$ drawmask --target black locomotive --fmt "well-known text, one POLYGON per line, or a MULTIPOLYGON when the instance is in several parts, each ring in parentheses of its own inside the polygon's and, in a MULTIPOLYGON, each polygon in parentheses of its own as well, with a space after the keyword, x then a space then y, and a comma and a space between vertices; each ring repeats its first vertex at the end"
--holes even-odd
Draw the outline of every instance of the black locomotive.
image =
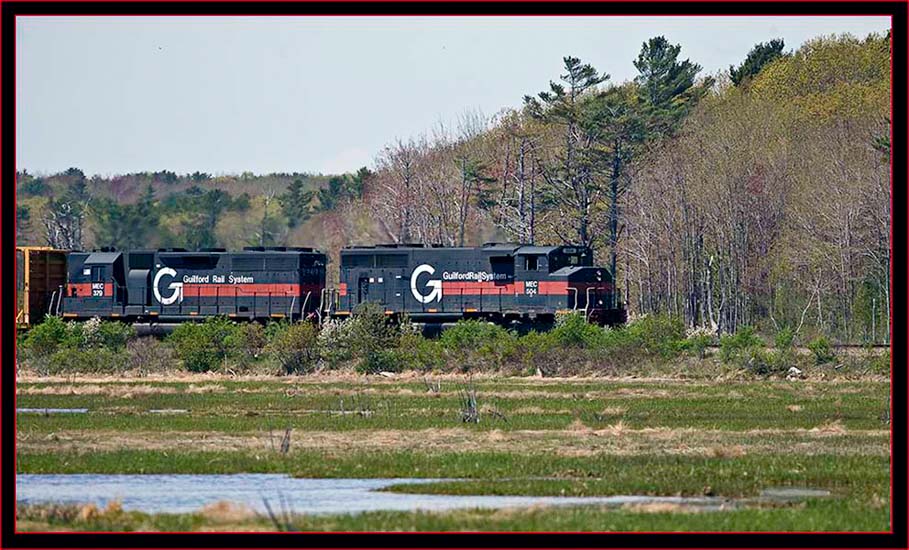
POLYGON ((413 321, 429 325, 452 322, 464 318, 483 319, 503 324, 547 325, 560 312, 580 311, 592 322, 604 325, 621 324, 627 319, 609 270, 594 265, 591 249, 577 246, 534 246, 492 243, 480 247, 449 248, 411 244, 348 247, 341 251, 340 282, 338 289, 326 288, 326 255, 310 248, 276 247, 247 247, 242 251, 169 249, 120 251, 106 249, 90 252, 68 252, 43 248, 23 248, 25 299, 20 324, 34 324, 47 314, 80 320, 96 317, 159 326, 221 315, 242 320, 288 319, 292 320, 350 316, 362 302, 378 303, 388 315, 407 314, 413 321))
POLYGON ((573 246, 527 246, 516 244, 490 243, 476 248, 447 248, 409 244, 350 247, 341 251, 340 282, 331 314, 337 316, 350 315, 359 303, 372 302, 380 303, 388 314, 405 313, 415 321, 433 323, 455 321, 462 318, 477 318, 505 324, 514 323, 547 324, 557 313, 582 311, 591 322, 602 324, 619 324, 625 321, 625 309, 617 305, 618 299, 610 272, 604 268, 594 266, 590 248, 573 246))
POLYGON ((117 251, 106 249, 93 252, 72 252, 67 255, 67 282, 60 290, 61 296, 51 300, 51 307, 67 318, 85 319, 93 317, 114 318, 130 321, 179 322, 201 317, 220 315, 249 320, 281 318, 295 320, 316 314, 325 286, 325 255, 310 248, 248 247, 241 252, 228 252, 222 249, 206 249, 192 252, 180 249, 117 251))

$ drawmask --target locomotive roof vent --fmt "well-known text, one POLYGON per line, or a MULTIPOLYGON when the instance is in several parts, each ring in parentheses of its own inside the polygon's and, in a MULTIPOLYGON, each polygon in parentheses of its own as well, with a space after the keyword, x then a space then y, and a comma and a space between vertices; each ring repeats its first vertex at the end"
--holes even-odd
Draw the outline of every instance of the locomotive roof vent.
POLYGON ((245 251, 264 251, 266 247, 258 246, 247 246, 242 249, 245 251))
POLYGON ((100 252, 105 253, 112 252, 116 252, 116 248, 112 246, 101 246, 103 247, 93 249, 92 252, 100 252))
POLYGON ((202 252, 226 252, 226 248, 214 247, 206 247, 204 248, 200 248, 199 251, 202 252))
POLYGON ((156 251, 161 252, 187 252, 187 249, 180 247, 169 247, 167 248, 160 248, 156 251))
POLYGON ((314 250, 313 248, 309 247, 286 247, 288 251, 305 252, 313 252, 314 250))
POLYGON ((403 243, 399 245, 401 246, 399 247, 419 248, 423 248, 425 244, 419 243, 403 243))
POLYGON ((286 251, 289 249, 285 246, 269 246, 264 248, 266 249, 264 250, 273 251, 286 251))

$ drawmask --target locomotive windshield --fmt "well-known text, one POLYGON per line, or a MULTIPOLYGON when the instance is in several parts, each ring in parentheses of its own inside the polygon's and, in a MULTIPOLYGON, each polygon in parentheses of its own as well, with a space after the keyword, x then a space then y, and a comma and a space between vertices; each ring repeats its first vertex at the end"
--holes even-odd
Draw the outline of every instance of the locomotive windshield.
POLYGON ((566 267, 587 266, 592 266, 592 258, 588 249, 580 248, 566 247, 560 251, 552 254, 550 262, 550 273, 566 267))

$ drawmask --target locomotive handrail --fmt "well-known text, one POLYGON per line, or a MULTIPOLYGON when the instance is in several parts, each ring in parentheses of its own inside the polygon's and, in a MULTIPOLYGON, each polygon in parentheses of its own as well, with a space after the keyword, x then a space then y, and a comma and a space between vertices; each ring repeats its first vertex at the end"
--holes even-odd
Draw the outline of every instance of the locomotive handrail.
MULTIPOLYGON (((52 315, 53 307, 54 300, 56 296, 58 291, 54 290, 52 293, 48 305, 47 315, 50 316, 52 315)), ((20 316, 24 318, 24 309, 20 309, 17 315, 17 323, 20 322, 20 316)))
POLYGON ((585 320, 589 321, 590 309, 590 305, 591 299, 590 301, 591 291, 594 289, 591 287, 587 287, 585 295, 585 303, 584 312, 585 320))
POLYGON ((568 287, 569 292, 570 291, 574 291, 574 303, 572 307, 572 311, 577 311, 578 307, 578 291, 577 287, 568 287))

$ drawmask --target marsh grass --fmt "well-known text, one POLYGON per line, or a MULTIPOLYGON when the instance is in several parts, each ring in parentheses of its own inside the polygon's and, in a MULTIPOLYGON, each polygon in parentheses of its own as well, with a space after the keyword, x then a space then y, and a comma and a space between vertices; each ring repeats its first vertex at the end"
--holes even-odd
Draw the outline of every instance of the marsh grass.
MULTIPOLYGON (((829 489, 836 498, 780 508, 695 514, 664 510, 604 510, 592 507, 538 511, 466 511, 443 514, 371 513, 357 516, 305 517, 280 513, 280 503, 272 503, 277 517, 297 530, 409 530, 413 529, 548 530, 686 530, 887 529, 888 514, 889 448, 886 418, 888 383, 876 380, 788 381, 707 381, 608 379, 447 378, 436 381, 356 378, 326 381, 315 378, 236 380, 85 382, 71 378, 21 383, 16 406, 34 408, 89 408, 85 415, 19 415, 17 468, 20 473, 280 473, 317 478, 440 477, 465 480, 428 485, 392 487, 393 491, 455 494, 596 495, 625 494, 754 496, 767 487, 792 486, 829 489), (469 397, 482 422, 460 422, 469 397), (148 412, 155 409, 186 409, 186 415, 161 415, 148 412), (222 447, 202 442, 229 439, 222 447), (313 445, 319 438, 332 440, 322 447, 313 445), (345 414, 336 414, 343 399, 345 414)), ((20 508, 20 529, 155 530, 211 529, 215 520, 200 514, 156 515, 111 511, 80 519, 63 509, 20 508)), ((238 518, 235 525, 245 530, 276 530, 268 517, 238 518)))

